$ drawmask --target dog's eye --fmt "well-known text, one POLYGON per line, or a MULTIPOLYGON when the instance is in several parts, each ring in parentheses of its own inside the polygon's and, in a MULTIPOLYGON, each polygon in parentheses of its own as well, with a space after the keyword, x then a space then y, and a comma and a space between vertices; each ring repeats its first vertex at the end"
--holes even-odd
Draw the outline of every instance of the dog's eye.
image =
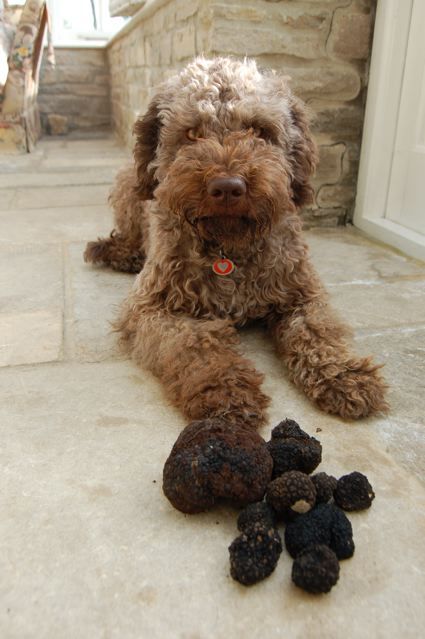
POLYGON ((272 137, 271 132, 265 128, 263 127, 253 127, 254 135, 257 137, 262 139, 266 141, 271 141, 272 137))
POLYGON ((186 136, 188 140, 194 141, 198 139, 200 137, 196 129, 188 129, 186 132, 186 136))

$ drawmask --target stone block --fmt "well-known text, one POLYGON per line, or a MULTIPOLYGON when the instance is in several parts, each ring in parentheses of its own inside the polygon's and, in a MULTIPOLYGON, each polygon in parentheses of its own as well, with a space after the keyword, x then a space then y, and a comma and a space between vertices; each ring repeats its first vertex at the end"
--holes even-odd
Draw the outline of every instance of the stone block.
MULTIPOLYGON (((57 95, 55 98, 55 112, 66 115, 72 120, 71 116, 83 114, 87 115, 99 115, 110 116, 110 107, 109 100, 103 96, 67 95, 57 95)), ((39 99, 40 111, 47 113, 50 108, 50 96, 40 94, 39 99)))
POLYGON ((159 59, 160 65, 167 66, 171 64, 172 58, 172 50, 173 46, 172 37, 172 33, 168 32, 163 35, 161 39, 161 43, 159 59))
POLYGON ((320 184, 323 183, 335 183, 341 178, 342 170, 342 161, 346 147, 344 143, 340 143, 332 145, 323 145, 319 146, 319 161, 315 177, 315 181, 320 184))
POLYGON ((110 85, 110 74, 106 72, 105 73, 101 72, 99 72, 94 75, 93 80, 95 84, 98 84, 108 86, 110 85))
POLYGON ((177 23, 185 21, 196 14, 199 8, 202 3, 202 0, 186 0, 183 2, 177 2, 175 8, 175 20, 177 23))
POLYGON ((49 86, 48 90, 44 91, 41 96, 45 106, 47 100, 55 100, 57 96, 60 96, 61 100, 66 100, 67 96, 71 101, 76 96, 102 96, 109 97, 109 84, 97 83, 93 81, 87 82, 80 82, 66 83, 59 82, 49 86))
MULTIPOLYGON (((88 84, 96 81, 98 77, 108 78, 106 73, 101 74, 99 71, 104 69, 84 65, 78 66, 69 65, 60 67, 58 66, 52 69, 50 68, 43 68, 40 78, 41 90, 44 92, 51 90, 51 85, 53 85, 53 90, 56 85, 61 84, 86 83, 88 84)), ((61 91, 66 91, 66 87, 62 87, 61 91)))
POLYGON ((158 43, 156 38, 151 38, 150 36, 145 38, 145 64, 149 67, 153 67, 157 65, 159 61, 159 48, 158 43))
POLYGON ((270 12, 265 8, 261 8, 261 4, 258 2, 256 6, 239 2, 213 2, 211 8, 213 19, 221 19, 238 22, 242 21, 246 22, 261 23, 267 20, 268 15, 270 12))
POLYGON ((66 135, 68 132, 68 117, 57 114, 48 114, 47 119, 47 124, 48 130, 51 135, 66 135))
POLYGON ((196 54, 195 35, 195 29, 193 24, 188 24, 185 28, 177 30, 173 33, 173 60, 182 60, 191 57, 196 54))
POLYGON ((146 64, 145 47, 144 39, 142 38, 140 39, 139 39, 136 45, 136 51, 135 64, 138 66, 143 66, 146 64))
POLYGON ((346 212, 345 208, 318 208, 316 209, 307 209, 303 210, 301 215, 303 222, 303 226, 305 229, 318 227, 323 228, 333 228, 344 223, 346 212))
POLYGON ((348 10, 336 10, 332 24, 332 29, 327 44, 327 50, 330 55, 346 59, 367 59, 370 52, 370 46, 372 26, 372 17, 371 13, 352 13, 348 10))
POLYGON ((292 79, 291 85, 295 93, 305 100, 309 100, 323 96, 328 100, 353 100, 358 96, 361 89, 361 79, 359 73, 353 66, 346 64, 340 64, 319 63, 306 66, 286 66, 285 71, 292 79))
POLYGON ((294 29, 278 29, 272 24, 254 28, 246 20, 232 27, 226 19, 216 19, 214 23, 211 41, 214 53, 219 53, 256 56, 270 54, 289 55, 307 59, 315 59, 323 57, 325 49, 326 32, 312 29, 303 31, 303 37, 294 29))
POLYGON ((56 66, 59 68, 65 66, 80 66, 82 65, 104 67, 106 58, 106 53, 105 49, 96 47, 96 48, 83 47, 79 49, 75 47, 71 48, 67 48, 55 47, 55 54, 56 66))
POLYGON ((149 18, 148 22, 150 22, 152 31, 150 31, 154 34, 162 34, 165 24, 165 13, 163 8, 158 8, 158 10, 149 18))
MULTIPOLYGON (((327 135, 336 140, 359 140, 361 134, 363 123, 363 116, 364 108, 360 101, 345 103, 334 101, 330 102, 326 99, 313 99, 308 103, 315 116, 312 122, 312 132, 327 135)), ((329 97, 324 95, 325 98, 329 97)))
POLYGON ((355 197, 355 185, 337 184, 333 185, 323 185, 319 190, 316 199, 318 206, 323 208, 342 207, 347 207, 351 205, 355 197))

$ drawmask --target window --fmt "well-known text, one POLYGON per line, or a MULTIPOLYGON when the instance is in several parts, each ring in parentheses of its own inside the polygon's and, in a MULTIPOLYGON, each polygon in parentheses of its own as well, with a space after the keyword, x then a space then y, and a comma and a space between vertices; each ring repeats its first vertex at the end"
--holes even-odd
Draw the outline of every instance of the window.
POLYGON ((125 23, 126 19, 121 17, 111 17, 109 11, 109 4, 108 0, 67 0, 48 0, 48 4, 52 18, 53 41, 54 45, 73 46, 80 46, 86 44, 92 45, 97 42, 102 45, 115 34, 125 23))

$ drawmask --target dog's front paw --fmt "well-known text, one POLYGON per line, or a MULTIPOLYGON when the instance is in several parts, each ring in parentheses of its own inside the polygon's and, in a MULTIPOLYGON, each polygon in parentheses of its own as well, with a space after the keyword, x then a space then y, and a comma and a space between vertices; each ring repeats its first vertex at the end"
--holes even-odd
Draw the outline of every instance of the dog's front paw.
POLYGON ((308 393, 320 409, 331 414, 335 414, 347 419, 360 419, 376 413, 388 411, 388 406, 385 397, 387 386, 378 372, 379 366, 373 364, 370 358, 348 360, 341 366, 341 370, 337 375, 330 377, 319 376, 314 386, 308 393))
POLYGON ((191 419, 220 418, 233 425, 242 424, 253 428, 257 428, 265 423, 267 418, 266 409, 270 402, 269 397, 264 394, 259 386, 260 376, 256 373, 245 372, 234 377, 230 374, 223 375, 223 382, 212 384, 189 398, 184 408, 185 414, 191 419))
POLYGON ((95 264, 108 266, 117 271, 131 273, 138 273, 142 270, 145 259, 144 255, 141 251, 127 243, 117 234, 111 234, 110 238, 100 239, 88 243, 84 253, 84 261, 95 264))

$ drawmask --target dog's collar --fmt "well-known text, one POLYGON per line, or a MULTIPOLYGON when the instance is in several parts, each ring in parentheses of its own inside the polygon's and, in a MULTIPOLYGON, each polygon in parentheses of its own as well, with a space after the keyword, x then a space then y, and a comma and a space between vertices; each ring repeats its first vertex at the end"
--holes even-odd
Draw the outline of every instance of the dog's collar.
POLYGON ((236 266, 232 260, 225 256, 224 252, 220 249, 220 257, 215 260, 212 265, 212 269, 215 274, 221 276, 227 276, 231 274, 235 270, 236 266))

